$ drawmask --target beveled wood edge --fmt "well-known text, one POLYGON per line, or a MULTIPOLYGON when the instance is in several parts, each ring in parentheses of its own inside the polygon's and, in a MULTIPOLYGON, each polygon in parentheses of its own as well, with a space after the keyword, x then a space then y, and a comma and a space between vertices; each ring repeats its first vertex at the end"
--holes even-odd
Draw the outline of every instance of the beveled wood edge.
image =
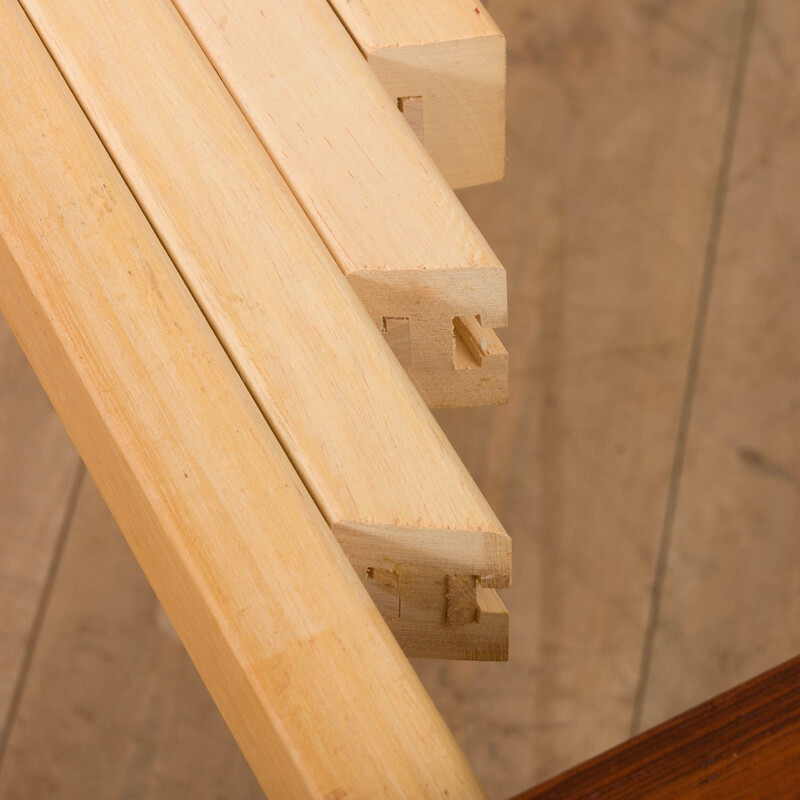
POLYGON ((725 784, 735 785, 736 798, 796 798, 800 781, 800 657, 796 657, 617 746, 532 789, 515 796, 512 800, 571 800, 575 798, 601 797, 605 800, 670 797, 693 798, 728 797, 725 784))

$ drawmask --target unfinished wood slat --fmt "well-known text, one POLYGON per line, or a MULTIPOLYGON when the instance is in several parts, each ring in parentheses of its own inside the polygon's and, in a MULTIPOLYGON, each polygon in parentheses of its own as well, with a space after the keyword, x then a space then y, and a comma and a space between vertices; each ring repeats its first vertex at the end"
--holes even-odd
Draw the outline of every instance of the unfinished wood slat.
MULTIPOLYGON (((108 4, 100 0, 23 0, 30 15, 142 207, 333 530, 365 524, 379 530, 402 530, 421 552, 417 562, 438 567, 418 570, 420 580, 400 589, 405 615, 386 619, 405 647, 420 652, 408 636, 424 626, 425 655, 453 657, 463 645, 464 656, 494 658, 508 647, 504 639, 486 642, 485 654, 474 647, 482 626, 479 618, 469 625, 447 625, 445 574, 475 574, 486 589, 507 586, 510 573, 510 540, 373 324, 253 132, 169 0, 141 0, 134 4, 108 4), (452 531, 468 532, 482 543, 468 564, 453 549, 443 548, 440 539, 452 531), (415 593, 426 599, 424 608, 412 601, 415 593)), ((355 561, 360 546, 349 539, 346 553, 355 561)), ((496 636, 497 625, 486 630, 496 636)))
POLYGON ((508 656, 508 614, 496 591, 485 587, 504 584, 508 568, 506 551, 482 532, 472 531, 408 529, 389 526, 342 523, 333 526, 334 533, 407 655, 469 660, 506 660, 508 656), (474 612, 465 617, 463 610, 468 604, 474 612), (452 590, 455 583, 461 587, 457 593, 452 590), (475 580, 479 574, 484 587, 475 580))
POLYGON ((391 327, 408 326, 410 346, 405 368, 427 403, 434 407, 505 403, 508 392, 508 356, 492 328, 507 325, 506 275, 498 260, 366 64, 325 0, 174 0, 178 8, 253 127, 376 324, 391 338, 391 327), (456 318, 479 319, 494 354, 491 364, 463 363, 459 359, 460 329, 453 330, 456 318))
POLYGON ((453 189, 501 180, 505 170, 505 139, 506 47, 503 35, 480 2, 468 0, 328 0, 348 30, 389 95, 396 100, 453 189))
POLYGON ((182 800, 261 800, 265 797, 136 562, 91 478, 87 476, 82 485, 19 706, 0 768, 0 796, 6 800, 182 800))
POLYGON ((338 796, 484 797, 464 759, 263 418, 107 156, 15 0, 1 0, 0 108, 0 306, 99 486, 138 559, 268 796, 325 799, 338 796))

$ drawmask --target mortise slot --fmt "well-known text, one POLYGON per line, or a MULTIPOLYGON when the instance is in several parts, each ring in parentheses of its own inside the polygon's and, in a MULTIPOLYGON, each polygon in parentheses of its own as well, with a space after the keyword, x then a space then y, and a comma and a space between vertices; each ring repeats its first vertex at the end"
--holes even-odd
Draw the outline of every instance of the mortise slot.
POLYGON ((477 317, 454 317, 453 322, 453 332, 454 344, 453 357, 455 369, 474 369, 482 366, 484 358, 489 355, 489 351, 486 334, 477 317))
POLYGON ((462 625, 478 621, 479 612, 477 594, 478 578, 473 575, 448 575, 446 579, 446 625, 462 625))
POLYGON ((410 327, 410 322, 408 318, 400 317, 382 317, 381 330, 387 342, 395 354, 402 366, 406 368, 410 367, 412 363, 412 353, 410 327))
POLYGON ((420 141, 424 144, 423 100, 421 96, 411 96, 407 97, 399 97, 397 101, 398 107, 403 114, 406 120, 420 141))
POLYGON ((389 619, 399 619, 401 614, 400 577, 394 570, 380 568, 368 567, 365 571, 365 586, 373 601, 384 618, 389 619))

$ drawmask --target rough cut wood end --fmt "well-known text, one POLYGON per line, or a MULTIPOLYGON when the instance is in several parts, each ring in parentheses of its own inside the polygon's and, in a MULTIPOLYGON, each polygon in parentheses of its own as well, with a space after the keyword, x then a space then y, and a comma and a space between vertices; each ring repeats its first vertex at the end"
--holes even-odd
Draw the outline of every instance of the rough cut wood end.
POLYGON ((455 269, 385 270, 357 270, 348 275, 349 280, 370 315, 381 330, 428 406, 433 408, 496 405, 507 402, 509 386, 509 356, 494 330, 507 324, 506 272, 500 265, 455 269))
POLYGON ((397 98, 407 120, 450 185, 456 189, 498 181, 504 177, 506 149, 505 135, 506 123, 505 93, 506 89, 506 41, 502 34, 398 47, 386 47, 368 53, 366 59, 390 96, 397 98))
POLYGON ((508 656, 508 613, 495 589, 510 585, 511 559, 511 539, 503 532, 425 530, 346 522, 333 526, 336 537, 394 635, 408 656, 467 660, 506 660, 508 656))
POLYGON ((482 4, 473 0, 442 0, 436 3, 409 3, 402 0, 329 0, 381 83, 403 112, 408 122, 423 143, 444 176, 454 189, 501 180, 505 171, 506 139, 506 45, 505 38, 482 4))

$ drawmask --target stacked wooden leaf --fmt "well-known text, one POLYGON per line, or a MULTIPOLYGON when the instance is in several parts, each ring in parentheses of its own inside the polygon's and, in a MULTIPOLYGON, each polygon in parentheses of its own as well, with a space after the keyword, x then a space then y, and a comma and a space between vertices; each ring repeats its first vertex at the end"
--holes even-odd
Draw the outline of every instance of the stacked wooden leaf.
POLYGON ((510 540, 425 406, 503 402, 507 388, 508 358, 492 329, 506 322, 505 272, 325 0, 139 0, 0 0, 0 304, 185 645, 266 791, 271 797, 378 796, 480 796, 482 791, 393 639, 410 655, 480 659, 507 658, 508 618, 496 590, 510 582, 510 540))

